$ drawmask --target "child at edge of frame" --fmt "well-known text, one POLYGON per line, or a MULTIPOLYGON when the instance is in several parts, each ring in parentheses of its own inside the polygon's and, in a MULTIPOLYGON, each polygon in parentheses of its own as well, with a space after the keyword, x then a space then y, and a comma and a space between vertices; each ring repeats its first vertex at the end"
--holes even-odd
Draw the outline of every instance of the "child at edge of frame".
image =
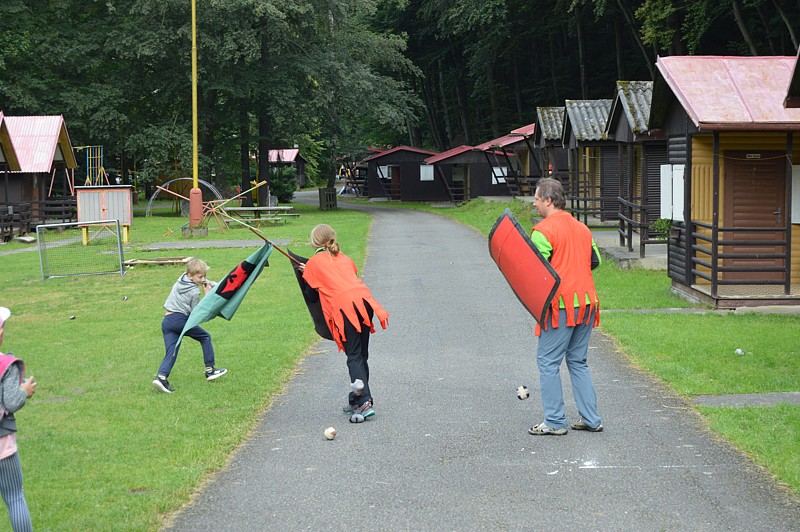
MULTIPOLYGON (((6 354, 0 353, 0 492, 8 510, 10 523, 14 532, 32 532, 32 523, 23 488, 23 478, 16 437, 17 427, 14 413, 26 404, 27 400, 33 396, 37 383, 33 376, 24 379, 25 366, 23 361, 15 357, 10 353, 6 354)), ((6 323, 11 315, 11 311, 5 307, 0 307, 0 345, 3 341, 6 323)))
MULTIPOLYGON (((162 321, 162 330, 165 347, 165 356, 152 383, 156 390, 165 393, 171 393, 175 391, 167 380, 176 361, 179 348, 176 348, 177 341, 194 307, 199 303, 202 289, 204 294, 208 294, 217 284, 212 281, 208 281, 206 277, 209 267, 204 261, 194 258, 187 263, 185 272, 178 279, 173 286, 164 304, 165 315, 162 321)), ((201 345, 205 367, 205 377, 207 381, 212 381, 227 373, 227 368, 215 368, 215 356, 210 334, 198 325, 186 331, 185 336, 197 340, 201 345)))

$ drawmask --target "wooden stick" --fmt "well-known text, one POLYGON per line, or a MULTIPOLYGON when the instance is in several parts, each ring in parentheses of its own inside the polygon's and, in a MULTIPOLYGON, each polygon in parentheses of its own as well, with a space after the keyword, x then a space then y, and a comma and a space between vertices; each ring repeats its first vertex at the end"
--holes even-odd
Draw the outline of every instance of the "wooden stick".
POLYGON ((267 243, 271 244, 274 248, 285 256, 291 261, 298 265, 303 264, 294 258, 272 242, 258 230, 240 220, 236 219, 225 213, 219 213, 223 216, 228 218, 233 221, 245 226, 262 239, 267 243))

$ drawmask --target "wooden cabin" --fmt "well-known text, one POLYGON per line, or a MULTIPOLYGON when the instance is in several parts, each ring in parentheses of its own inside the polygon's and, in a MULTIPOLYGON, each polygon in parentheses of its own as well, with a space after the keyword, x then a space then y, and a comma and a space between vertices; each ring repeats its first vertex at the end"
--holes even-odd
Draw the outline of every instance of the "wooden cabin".
POLYGON ((626 245, 629 251, 633 251, 633 234, 638 232, 640 256, 645 257, 645 245, 665 242, 649 232, 650 225, 660 218, 660 170, 662 165, 667 164, 667 143, 663 135, 649 130, 648 123, 652 99, 652 81, 618 81, 616 93, 606 131, 607 136, 617 141, 618 159, 618 176, 616 180, 618 199, 615 203, 619 211, 621 244, 626 245))
POLYGON ((437 154, 437 152, 406 146, 399 146, 365 158, 363 162, 367 163, 367 195, 371 198, 385 198, 404 201, 445 201, 449 199, 447 192, 442 183, 437 179, 433 168, 425 164, 425 159, 437 154))
POLYGON ((542 174, 533 144, 533 134, 535 130, 535 124, 531 124, 515 129, 508 134, 474 147, 474 150, 484 153, 487 161, 492 167, 493 178, 498 181, 504 178, 511 196, 532 196, 535 191, 535 183, 542 174))
POLYGON ((567 188, 569 182, 569 168, 567 151, 564 146, 562 135, 565 111, 565 107, 536 107, 536 120, 534 124, 534 146, 538 153, 538 159, 542 172, 542 176, 558 178, 567 188))
POLYGON ((74 221, 77 213, 74 186, 74 171, 77 165, 67 128, 63 116, 30 116, 18 117, 4 116, 4 121, 19 164, 19 170, 8 170, 3 181, 3 196, 6 209, 12 208, 20 233, 29 232, 31 223, 50 221, 74 221))
POLYGON ((796 62, 794 57, 675 57, 657 58, 649 130, 661 130, 668 142, 668 163, 661 168, 661 217, 672 218, 674 231, 668 246, 668 273, 675 291, 722 308, 779 304, 800 305, 800 134, 800 109, 784 108, 784 100, 796 62))
MULTIPOLYGON (((510 194, 508 186, 505 179, 504 172, 500 167, 494 168, 492 163, 488 161, 484 153, 471 146, 463 145, 425 159, 426 164, 432 165, 436 168, 436 172, 449 189, 449 200, 458 203, 482 196, 506 196, 510 194)), ((495 152, 495 156, 500 154, 495 152)))
POLYGON ((292 167, 295 171, 295 177, 298 187, 302 188, 306 186, 306 177, 305 166, 307 162, 302 156, 297 148, 291 149, 270 149, 268 153, 270 167, 292 167))
POLYGON ((606 129, 612 103, 611 99, 597 100, 565 100, 565 116, 562 136, 564 147, 568 152, 569 186, 567 193, 573 215, 588 223, 589 216, 604 221, 617 219, 618 175, 618 156, 616 142, 607 138, 606 129))
POLYGON ((14 218, 13 209, 11 213, 8 208, 9 198, 8 194, 9 186, 9 173, 12 171, 18 172, 20 169, 19 162, 4 118, 4 114, 0 111, 0 171, 2 174, 2 184, 4 195, 0 204, 0 241, 9 241, 14 235, 14 218))

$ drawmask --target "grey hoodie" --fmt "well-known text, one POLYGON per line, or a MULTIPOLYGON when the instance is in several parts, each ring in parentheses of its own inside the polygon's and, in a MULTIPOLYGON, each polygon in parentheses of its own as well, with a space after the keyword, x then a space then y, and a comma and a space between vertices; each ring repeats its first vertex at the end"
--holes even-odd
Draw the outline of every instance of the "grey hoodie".
MULTIPOLYGON (((172 287, 171 291, 164 304, 164 308, 169 312, 178 313, 189 315, 199 301, 201 296, 202 288, 189 279, 188 275, 184 272, 172 287)), ((215 285, 210 281, 206 281, 213 286, 215 285)))

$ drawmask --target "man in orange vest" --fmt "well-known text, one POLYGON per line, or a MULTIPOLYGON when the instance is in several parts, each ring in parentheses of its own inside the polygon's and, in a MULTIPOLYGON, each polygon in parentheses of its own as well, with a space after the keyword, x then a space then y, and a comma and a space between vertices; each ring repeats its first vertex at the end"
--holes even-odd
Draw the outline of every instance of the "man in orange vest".
POLYGON ((588 346, 592 328, 599 324, 599 299, 596 292, 591 270, 600 264, 600 255, 588 227, 565 212, 566 200, 561 182, 551 178, 543 178, 538 182, 533 203, 543 220, 532 229, 531 239, 558 274, 561 281, 544 321, 535 328, 538 338, 537 359, 540 376, 540 391, 545 420, 528 430, 531 435, 564 435, 568 432, 560 371, 561 362, 565 360, 570 374, 574 399, 581 419, 571 425, 571 429, 598 432, 604 430, 597 412, 597 399, 587 363, 588 346))

